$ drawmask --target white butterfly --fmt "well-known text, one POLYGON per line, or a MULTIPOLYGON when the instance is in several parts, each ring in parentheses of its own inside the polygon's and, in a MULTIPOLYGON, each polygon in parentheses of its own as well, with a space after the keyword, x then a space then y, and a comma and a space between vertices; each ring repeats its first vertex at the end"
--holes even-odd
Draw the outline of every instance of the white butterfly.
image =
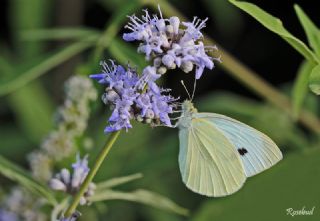
POLYGON ((208 196, 219 197, 229 195, 239 190, 245 182, 246 178, 257 174, 269 168, 274 165, 282 159, 282 153, 274 142, 264 134, 247 125, 236 120, 223 115, 212 113, 198 113, 191 101, 187 100, 182 105, 182 114, 177 124, 179 131, 180 148, 179 153, 179 166, 183 181, 189 189, 200 194, 208 196))

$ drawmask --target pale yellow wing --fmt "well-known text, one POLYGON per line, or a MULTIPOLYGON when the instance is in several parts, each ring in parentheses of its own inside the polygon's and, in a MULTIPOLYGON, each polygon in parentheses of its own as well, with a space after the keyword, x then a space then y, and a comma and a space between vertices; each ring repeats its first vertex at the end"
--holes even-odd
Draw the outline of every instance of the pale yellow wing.
POLYGON ((218 197, 232 194, 241 188, 246 178, 240 157, 233 145, 223 134, 208 121, 204 119, 192 119, 189 127, 181 127, 179 133, 180 144, 179 161, 180 170, 183 181, 189 189, 202 195, 218 197))
POLYGON ((229 117, 223 115, 212 113, 197 113, 194 117, 208 121, 215 127, 224 134, 225 137, 232 143, 234 147, 239 153, 245 169, 246 176, 249 177, 257 174, 273 166, 282 159, 282 154, 280 150, 274 142, 267 136, 261 132, 243 123, 229 117))

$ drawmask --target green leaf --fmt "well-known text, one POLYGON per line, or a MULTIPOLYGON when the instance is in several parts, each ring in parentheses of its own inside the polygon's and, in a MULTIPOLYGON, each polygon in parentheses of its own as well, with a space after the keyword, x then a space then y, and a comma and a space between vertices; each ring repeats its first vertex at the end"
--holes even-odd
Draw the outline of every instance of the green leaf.
POLYGON ((33 146, 33 143, 27 138, 26 137, 22 131, 17 129, 16 125, 13 124, 9 122, 10 123, 5 123, 1 124, 0 129, 0 138, 1 142, 0 155, 10 158, 14 158, 17 162, 21 162, 25 159, 25 155, 32 150, 33 146), (5 147, 11 147, 9 148, 3 148, 5 147))
POLYGON ((281 20, 271 15, 252 3, 245 2, 233 0, 229 0, 230 2, 236 6, 250 15, 258 21, 265 27, 271 31, 277 34, 281 37, 286 41, 301 54, 308 60, 317 63, 319 62, 315 55, 314 54, 302 41, 295 37, 288 31, 286 30, 282 24, 281 20))
POLYGON ((97 185, 97 189, 103 189, 112 188, 112 187, 127 183, 137 179, 142 178, 142 174, 140 173, 136 173, 138 174, 134 174, 126 176, 113 178, 103 182, 98 183, 97 185))
POLYGON ((11 162, 2 156, 0 154, 0 173, 10 179, 17 182, 21 185, 23 186, 30 191, 46 199, 51 204, 55 206, 57 202, 50 189, 32 178, 28 173, 28 172, 21 168, 17 165, 11 162))
POLYGON ((296 13, 299 19, 301 24, 303 27, 308 39, 309 44, 319 58, 320 56, 320 32, 318 28, 312 21, 305 13, 296 3, 294 6, 294 8, 296 13))
POLYGON ((301 64, 301 65, 298 71, 296 79, 294 82, 292 94, 293 110, 293 115, 295 119, 297 119, 299 115, 302 106, 308 91, 308 80, 311 72, 315 65, 311 62, 306 61, 301 64))
POLYGON ((314 67, 310 75, 309 80, 309 87, 315 94, 320 95, 320 65, 316 65, 318 66, 314 67))
POLYGON ((160 209, 176 213, 182 215, 188 215, 188 210, 184 208, 181 207, 173 202, 169 199, 161 195, 147 190, 139 189, 132 192, 124 192, 111 190, 107 190, 102 192, 100 192, 90 198, 91 201, 95 202, 99 201, 112 200, 123 200, 141 203, 144 204, 160 209))
MULTIPOLYGON (((52 123, 53 106, 50 99, 40 82, 34 82, 28 87, 24 87, 9 96, 8 102, 15 113, 18 121, 20 125, 24 130, 28 137, 28 139, 32 140, 34 143, 38 143, 43 137, 52 127, 52 123)), ((7 59, 3 56, 0 56, 0 63, 2 63, 1 60, 8 65, 1 65, 0 68, 1 73, 6 73, 9 74, 3 78, 7 78, 15 74, 15 66, 7 59)))
POLYGON ((94 44, 94 39, 96 39, 96 36, 91 36, 78 42, 72 44, 55 53, 48 58, 42 60, 32 67, 27 70, 23 70, 20 74, 14 76, 14 78, 7 82, 0 82, 0 96, 5 95, 14 91, 22 87, 30 82, 35 79, 39 77, 53 68, 59 65, 70 58, 88 48, 94 44))
MULTIPOLYGON (((20 35, 21 30, 33 29, 37 29, 45 27, 49 25, 50 19, 48 15, 51 11, 52 7, 51 6, 52 0, 45 1, 39 0, 31 0, 27 1, 19 0, 12 0, 10 3, 8 21, 10 25, 13 52, 15 53, 14 58, 9 60, 12 71, 9 71, 13 77, 18 74, 22 74, 17 70, 20 68, 20 64, 29 62, 32 58, 41 56, 45 48, 45 44, 38 42, 20 42, 20 35), (17 64, 12 64, 12 61, 17 61, 17 64)), ((34 143, 38 143, 43 136, 51 127, 52 123, 53 103, 45 88, 40 81, 34 81, 33 83, 16 91, 17 92, 8 97, 8 100, 12 108, 15 113, 15 117, 19 122, 27 135, 28 139, 32 140, 34 143)))
POLYGON ((10 95, 10 99, 8 99, 9 104, 17 119, 18 123, 27 135, 29 139, 33 141, 34 143, 38 143, 51 130, 53 126, 53 121, 52 116, 54 112, 53 109, 54 109, 53 105, 48 98, 49 97, 43 86, 39 83, 41 82, 34 81, 26 87, 23 87, 11 94, 10 95))
POLYGON ((91 36, 97 36, 101 33, 99 31, 94 29, 88 28, 53 28, 49 29, 38 29, 23 31, 20 34, 22 40, 26 41, 30 41, 51 40, 62 40, 71 39, 80 40, 86 37, 91 36))
POLYGON ((52 0, 42 1, 44 0, 31 0, 27 1, 19 0, 11 0, 10 4, 8 17, 10 26, 11 34, 12 32, 13 47, 19 56, 20 58, 28 60, 31 56, 35 56, 42 52, 44 47, 44 44, 37 42, 21 42, 20 39, 19 33, 22 30, 42 28, 48 26, 51 20, 50 16, 48 16, 52 11, 52 0))

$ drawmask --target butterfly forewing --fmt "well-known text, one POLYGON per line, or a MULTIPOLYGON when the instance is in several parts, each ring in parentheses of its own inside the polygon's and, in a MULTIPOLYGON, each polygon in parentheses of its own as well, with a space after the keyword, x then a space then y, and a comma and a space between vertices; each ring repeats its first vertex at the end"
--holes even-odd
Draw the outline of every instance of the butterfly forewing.
POLYGON ((211 123, 205 119, 201 119, 193 118, 189 127, 180 128, 179 136, 180 140, 179 165, 183 180, 187 187, 194 191, 203 195, 212 196, 223 196, 231 194, 241 188, 246 178, 240 156, 226 136, 211 123))
POLYGON ((245 169, 245 173, 248 178, 269 168, 275 164, 282 159, 282 154, 277 146, 269 137, 253 128, 234 119, 222 115, 211 113, 196 113, 195 117, 209 122, 220 131, 224 134, 224 135, 233 145, 239 153, 245 169))

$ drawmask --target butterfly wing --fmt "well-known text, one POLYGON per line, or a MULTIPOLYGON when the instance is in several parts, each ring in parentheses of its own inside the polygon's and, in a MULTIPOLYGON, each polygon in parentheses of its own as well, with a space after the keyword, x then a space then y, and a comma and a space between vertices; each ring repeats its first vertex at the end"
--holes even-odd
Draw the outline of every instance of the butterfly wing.
POLYGON ((239 152, 242 161, 245 169, 246 176, 249 177, 257 174, 269 168, 274 165, 282 159, 282 154, 277 146, 269 137, 255 129, 247 125, 236 120, 223 115, 211 113, 197 113, 194 117, 207 120, 211 122, 216 128, 222 132, 239 152))
POLYGON ((233 146, 223 134, 210 122, 204 119, 192 119, 189 127, 180 127, 179 136, 180 143, 179 158, 179 165, 182 178, 187 187, 193 191, 203 195, 219 197, 231 194, 235 192, 241 188, 246 178, 239 154, 238 155, 233 146))

